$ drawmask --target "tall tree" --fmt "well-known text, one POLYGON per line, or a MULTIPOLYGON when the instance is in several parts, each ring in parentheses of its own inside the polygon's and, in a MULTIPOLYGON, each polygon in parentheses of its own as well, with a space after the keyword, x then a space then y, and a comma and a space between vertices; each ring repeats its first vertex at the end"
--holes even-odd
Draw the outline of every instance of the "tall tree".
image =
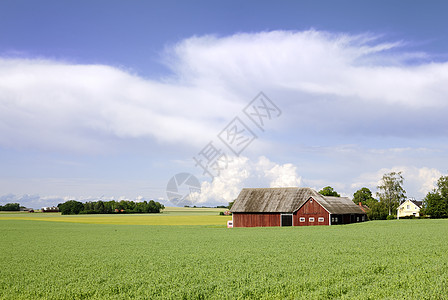
POLYGON ((357 204, 361 202, 364 205, 366 205, 370 208, 366 211, 369 220, 385 220, 388 215, 388 210, 384 202, 379 202, 377 199, 373 198, 371 190, 365 187, 363 187, 354 193, 353 202, 357 204))
POLYGON ((326 187, 324 187, 321 191, 320 189, 319 193, 324 196, 329 196, 340 197, 340 193, 339 195, 332 187, 328 186, 326 187))
POLYGON ((391 172, 383 175, 380 186, 378 185, 379 192, 377 192, 380 202, 385 203, 389 215, 391 215, 393 210, 394 212, 400 204, 402 200, 406 200, 406 192, 402 187, 404 179, 400 172, 391 172))
POLYGON ((448 200, 448 176, 441 176, 438 181, 437 186, 438 187, 437 189, 441 196, 446 199, 448 200))
POLYGON ((443 218, 448 217, 448 176, 443 176, 438 179, 437 188, 427 194, 424 200, 423 210, 421 210, 421 214, 427 215, 433 218, 443 218))
POLYGON ((372 198, 374 200, 368 204, 370 209, 367 211, 367 215, 369 219, 370 220, 384 220, 386 219, 388 215, 388 211, 386 206, 384 202, 378 202, 376 199, 372 198))
POLYGON ((377 202, 373 197, 370 189, 366 187, 363 187, 354 193, 353 201, 355 204, 359 204, 361 202, 362 205, 366 205, 370 207, 372 205, 368 205, 374 202, 373 201, 377 202))

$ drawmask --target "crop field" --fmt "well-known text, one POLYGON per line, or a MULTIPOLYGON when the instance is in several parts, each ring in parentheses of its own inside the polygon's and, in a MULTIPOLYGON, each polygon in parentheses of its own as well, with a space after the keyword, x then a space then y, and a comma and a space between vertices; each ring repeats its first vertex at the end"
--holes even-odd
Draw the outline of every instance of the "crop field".
MULTIPOLYGON (((210 224, 185 226, 173 225, 126 225, 36 221, 25 216, 2 214, 0 218, 0 299, 82 299, 86 298, 115 299, 139 298, 144 299, 234 299, 238 298, 275 299, 448 299, 448 220, 421 220, 377 221, 347 225, 291 228, 225 228, 226 217, 215 216, 223 222, 218 226, 211 220, 210 224)), ((182 212, 171 217, 186 217, 182 212)), ((42 218, 66 218, 54 215, 42 218)), ((215 217, 209 212, 202 217, 215 217)), ((139 217, 123 215, 110 217, 139 217)), ((161 214, 153 219, 163 219, 161 214)), ((84 218, 94 216, 74 216, 84 218)))
POLYGON ((21 213, 0 213, 0 220, 29 220, 40 221, 63 222, 76 223, 99 224, 134 225, 225 225, 227 221, 232 219, 232 217, 226 216, 220 216, 218 213, 227 209, 207 208, 187 208, 167 207, 162 213, 158 214, 108 214, 78 215, 65 215, 63 216, 59 213, 29 213, 25 212, 21 213))

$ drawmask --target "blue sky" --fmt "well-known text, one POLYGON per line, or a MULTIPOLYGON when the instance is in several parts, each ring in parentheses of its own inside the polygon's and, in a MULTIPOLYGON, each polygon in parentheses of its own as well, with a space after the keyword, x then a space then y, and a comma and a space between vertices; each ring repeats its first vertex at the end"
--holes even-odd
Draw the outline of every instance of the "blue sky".
POLYGON ((408 196, 422 198, 447 171, 447 120, 448 40, 446 36, 448 4, 441 1, 420 2, 378 1, 368 3, 357 1, 222 1, 163 1, 157 2, 125 1, 0 1, 0 205, 14 200, 35 208, 45 205, 54 205, 67 199, 158 199, 167 204, 166 184, 176 173, 187 172, 199 177, 203 193, 195 200, 198 205, 224 204, 233 199, 242 187, 291 186, 308 186, 319 189, 329 184, 344 195, 351 196, 356 189, 366 186, 375 191, 377 182, 386 171, 403 171, 408 196), (281 109, 281 115, 267 122, 265 130, 250 127, 258 137, 212 182, 192 160, 211 141, 224 152, 231 153, 216 136, 237 116, 249 126, 253 126, 242 110, 261 90, 281 109))

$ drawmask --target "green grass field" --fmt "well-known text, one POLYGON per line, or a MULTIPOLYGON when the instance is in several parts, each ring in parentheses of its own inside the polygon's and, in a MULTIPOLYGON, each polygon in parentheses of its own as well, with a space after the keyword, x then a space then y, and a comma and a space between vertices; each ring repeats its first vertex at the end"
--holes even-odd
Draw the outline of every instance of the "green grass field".
MULTIPOLYGON (((15 218, 9 214, 0 215, 0 299, 81 299, 86 298, 119 299, 135 298, 148 299, 217 299, 253 298, 260 299, 448 299, 448 220, 422 220, 378 221, 347 225, 291 228, 224 228, 226 217, 215 216, 216 212, 202 212, 204 218, 221 218, 223 225, 217 226, 214 220, 205 225, 171 226, 124 225, 75 223, 69 215, 70 222, 47 222, 28 219, 28 215, 15 218)), ((181 211, 171 217, 186 217, 186 211, 181 211)), ((72 216, 82 218, 87 217, 100 219, 105 216, 72 216)), ((49 220, 66 216, 41 216, 49 220)), ((150 217, 162 220, 163 215, 150 217)), ((126 215, 110 217, 140 217, 126 215)))

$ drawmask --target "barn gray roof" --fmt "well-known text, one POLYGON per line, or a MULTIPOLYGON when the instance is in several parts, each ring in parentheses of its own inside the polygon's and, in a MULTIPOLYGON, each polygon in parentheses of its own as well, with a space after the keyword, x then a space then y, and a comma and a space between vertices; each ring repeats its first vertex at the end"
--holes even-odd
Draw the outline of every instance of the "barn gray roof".
POLYGON ((311 197, 324 207, 328 211, 333 214, 364 214, 360 207, 352 202, 348 197, 329 197, 323 196, 310 188, 302 188, 293 187, 289 188, 243 188, 231 209, 231 212, 249 212, 276 213, 280 212, 285 213, 292 213, 296 211, 311 197))
POLYGON ((314 199, 318 202, 328 211, 332 214, 359 214, 359 213, 363 214, 365 213, 360 207, 360 206, 355 204, 352 200, 347 197, 334 197, 322 196, 321 199, 314 199))

